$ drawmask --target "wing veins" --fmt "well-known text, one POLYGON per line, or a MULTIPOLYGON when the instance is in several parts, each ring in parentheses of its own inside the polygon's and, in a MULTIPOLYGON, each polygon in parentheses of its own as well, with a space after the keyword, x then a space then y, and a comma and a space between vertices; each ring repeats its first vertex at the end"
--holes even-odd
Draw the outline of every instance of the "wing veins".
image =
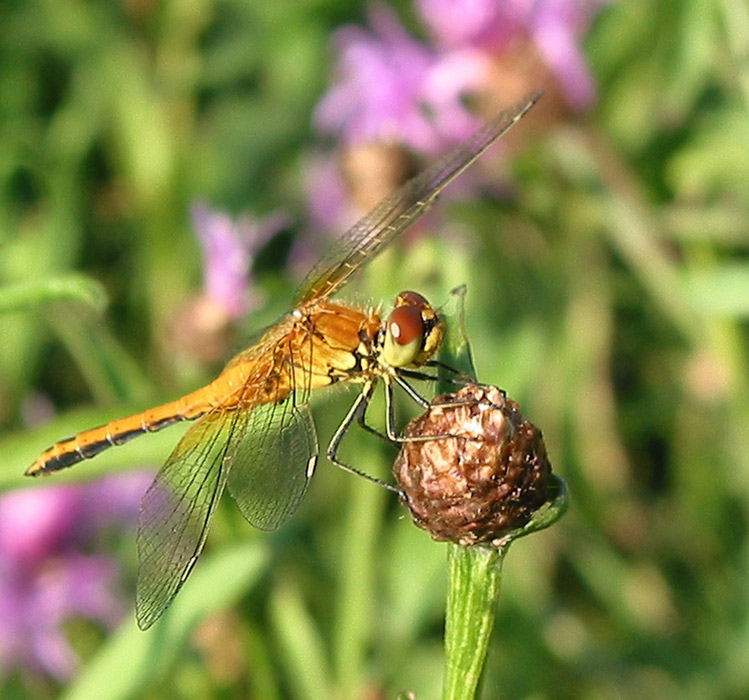
MULTIPOLYGON (((227 429, 228 433, 221 447, 215 454, 211 454, 224 432, 220 426, 209 436, 192 437, 196 442, 174 458, 170 457, 154 481, 152 488, 159 489, 174 497, 172 508, 162 517, 154 518, 152 513, 139 526, 138 547, 140 562, 138 603, 136 607, 139 626, 145 630, 160 616, 183 585, 206 542, 210 522, 224 489, 227 474, 226 457, 241 420, 236 413, 227 429), (190 465, 188 480, 174 479, 172 471, 178 478, 185 473, 179 470, 190 465), (197 520, 196 537, 188 532, 197 520), (159 543, 167 550, 167 554, 160 558, 159 543), (142 575, 154 571, 159 575, 143 579, 142 575), (200 497, 207 488, 211 497, 205 500, 200 497), (198 464, 207 464, 205 469, 193 468, 198 464), (165 530, 170 534, 165 538, 162 534, 165 530), (182 553, 186 543, 188 554, 182 553)), ((214 410, 202 417, 210 421, 214 410)), ((203 433, 211 426, 205 423, 203 433)))
POLYGON ((436 161, 420 174, 407 182, 351 227, 343 237, 341 245, 322 258, 305 279, 297 296, 297 303, 304 303, 316 298, 326 298, 342 287, 353 273, 367 258, 372 257, 391 240, 399 235, 428 209, 443 190, 528 112, 543 94, 540 90, 526 96, 488 122, 470 138, 436 161))

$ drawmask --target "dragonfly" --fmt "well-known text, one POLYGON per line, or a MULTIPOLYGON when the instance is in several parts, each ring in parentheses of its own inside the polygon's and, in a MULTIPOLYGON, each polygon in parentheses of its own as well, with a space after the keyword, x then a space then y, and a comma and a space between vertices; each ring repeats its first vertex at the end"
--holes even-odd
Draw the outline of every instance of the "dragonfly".
MULTIPOLYGON (((352 227, 312 269, 297 292, 292 310, 262 334, 258 341, 232 358, 217 378, 205 386, 178 399, 83 432, 52 445, 25 472, 32 477, 64 469, 146 433, 154 432, 183 421, 195 421, 178 442, 142 499, 136 540, 139 564, 136 588, 136 621, 144 631, 163 614, 189 576, 206 542, 209 525, 223 491, 227 488, 245 519, 260 530, 275 530, 286 521, 302 501, 318 460, 318 442, 309 402, 311 391, 343 382, 360 383, 360 393, 330 441, 326 455, 337 466, 361 474, 337 458, 338 446, 354 420, 373 432, 363 418, 376 384, 383 382, 387 400, 394 385, 400 385, 419 402, 420 397, 405 380, 430 364, 442 341, 445 324, 439 312, 420 294, 410 291, 399 293, 389 317, 382 319, 379 310, 366 310, 330 299, 361 269, 428 210, 441 192, 532 108, 543 94, 539 90, 524 97, 480 128, 476 133, 391 194, 352 227)), ((389 439, 398 440, 391 410, 386 409, 386 429, 389 439)))

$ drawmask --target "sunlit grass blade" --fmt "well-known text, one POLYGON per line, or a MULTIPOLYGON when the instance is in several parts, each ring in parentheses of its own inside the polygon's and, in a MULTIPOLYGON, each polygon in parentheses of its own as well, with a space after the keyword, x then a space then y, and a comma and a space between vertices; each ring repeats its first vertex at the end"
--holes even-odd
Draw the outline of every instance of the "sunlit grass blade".
POLYGON ((281 657, 288 681, 292 689, 292 697, 296 700, 314 700, 331 697, 331 677, 327 663, 322 634, 306 609, 299 590, 295 583, 289 581, 278 584, 274 589, 270 603, 270 611, 273 629, 281 647, 281 657))
POLYGON ((101 312, 107 306, 107 295, 101 284, 91 278, 80 275, 71 274, 30 282, 10 285, 0 288, 0 313, 29 310, 55 302, 75 302, 91 309, 96 312, 101 312))

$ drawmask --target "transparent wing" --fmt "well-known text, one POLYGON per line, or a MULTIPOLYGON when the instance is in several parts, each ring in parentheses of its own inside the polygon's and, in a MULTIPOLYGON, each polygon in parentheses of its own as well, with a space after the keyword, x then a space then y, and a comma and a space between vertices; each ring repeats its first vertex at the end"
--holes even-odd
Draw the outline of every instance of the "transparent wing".
POLYGON ((353 273, 418 219, 433 203, 442 190, 467 168, 489 147, 525 115, 541 97, 542 91, 536 91, 526 96, 491 120, 472 136, 389 196, 345 233, 336 247, 319 261, 302 284, 296 300, 297 304, 328 297, 345 284, 353 273))
POLYGON ((137 539, 139 568, 136 597, 136 618, 141 629, 147 629, 166 609, 185 581, 204 546, 211 518, 227 483, 244 517, 256 527, 267 530, 278 528, 300 504, 313 471, 318 449, 315 430, 308 404, 310 372, 298 370, 302 362, 311 365, 313 343, 309 342, 305 355, 293 355, 289 343, 286 352, 262 365, 263 371, 252 375, 249 386, 271 385, 273 392, 263 394, 267 403, 248 402, 244 405, 220 406, 200 418, 185 434, 167 460, 142 500, 137 539), (289 392, 289 384, 297 390, 289 392), (279 398, 269 401, 271 395, 279 398))
POLYGON ((229 490, 243 515, 251 525, 264 530, 275 530, 295 511, 305 494, 317 460, 318 448, 316 433, 310 410, 306 402, 297 405, 292 394, 283 403, 260 406, 252 412, 233 453, 231 469, 228 478, 229 490))
MULTIPOLYGON (((281 350, 269 377, 277 371, 279 377, 286 377, 291 391, 274 401, 257 407, 250 416, 241 438, 237 440, 228 479, 229 490, 246 520, 258 529, 273 530, 279 527, 296 509, 303 498, 316 464, 318 449, 317 436, 308 403, 317 344, 313 333, 301 341, 294 335, 288 336, 276 346, 281 350)), ((281 381, 278 386, 283 386, 287 382, 281 381)))
POLYGON ((142 500, 138 526, 137 545, 139 564, 136 597, 136 616, 139 627, 144 630, 151 626, 161 615, 184 583, 204 545, 207 535, 209 523, 225 486, 227 471, 227 452, 231 444, 231 436, 237 432, 238 413, 213 412, 202 417, 186 432, 157 475, 142 500))

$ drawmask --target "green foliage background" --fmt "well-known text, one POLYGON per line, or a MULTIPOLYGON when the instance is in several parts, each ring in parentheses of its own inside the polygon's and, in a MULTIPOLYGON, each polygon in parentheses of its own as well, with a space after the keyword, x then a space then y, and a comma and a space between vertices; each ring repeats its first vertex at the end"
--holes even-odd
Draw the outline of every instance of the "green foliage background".
MULTIPOLYGON (((447 206, 442 213, 468 237, 431 235, 383 256, 343 297, 380 301, 405 287, 423 290, 439 304, 458 283, 468 283, 467 322, 481 379, 503 386, 544 432, 555 470, 569 482, 571 511, 556 527, 516 544, 505 564, 504 589, 484 691, 486 698, 745 698, 749 693, 749 341, 749 10, 739 0, 692 2, 614 2, 600 14, 585 45, 601 93, 593 114, 546 131, 515 163, 517 185, 508 200, 447 206)), ((217 371, 175 361, 170 346, 174 315, 200 284, 200 256, 187 213, 197 197, 228 211, 261 214, 280 207, 304 222, 302 175, 314 143, 309 116, 332 75, 331 33, 345 21, 362 21, 364 6, 333 0, 258 3, 235 0, 148 1, 12 0, 0 6, 0 468, 0 488, 26 486, 22 471, 55 439, 190 390, 217 371), (20 406, 37 392, 52 398, 59 414, 33 431, 24 427, 20 406)), ((129 616, 113 637, 73 626, 71 636, 87 663, 69 688, 36 682, 33 697, 104 698, 391 698, 404 689, 430 699, 440 694, 445 548, 414 527, 392 495, 322 464, 300 512, 278 534, 252 532, 226 498, 212 529, 205 555, 163 626, 143 635, 129 616), (195 628, 204 613, 229 607, 210 627, 195 628)), ((162 462, 179 435, 176 427, 111 451, 59 477, 60 483, 162 462)), ((268 303, 248 320, 247 334, 287 310, 296 281, 270 254, 255 272, 268 303)), ((385 476, 394 455, 368 436, 354 435, 346 448, 362 470, 385 476)), ((352 397, 345 392, 319 401, 318 428, 324 443, 352 397)), ((0 681, 2 698, 29 697, 28 678, 21 673, 0 681)), ((133 539, 118 549, 125 571, 135 572, 133 539)))

